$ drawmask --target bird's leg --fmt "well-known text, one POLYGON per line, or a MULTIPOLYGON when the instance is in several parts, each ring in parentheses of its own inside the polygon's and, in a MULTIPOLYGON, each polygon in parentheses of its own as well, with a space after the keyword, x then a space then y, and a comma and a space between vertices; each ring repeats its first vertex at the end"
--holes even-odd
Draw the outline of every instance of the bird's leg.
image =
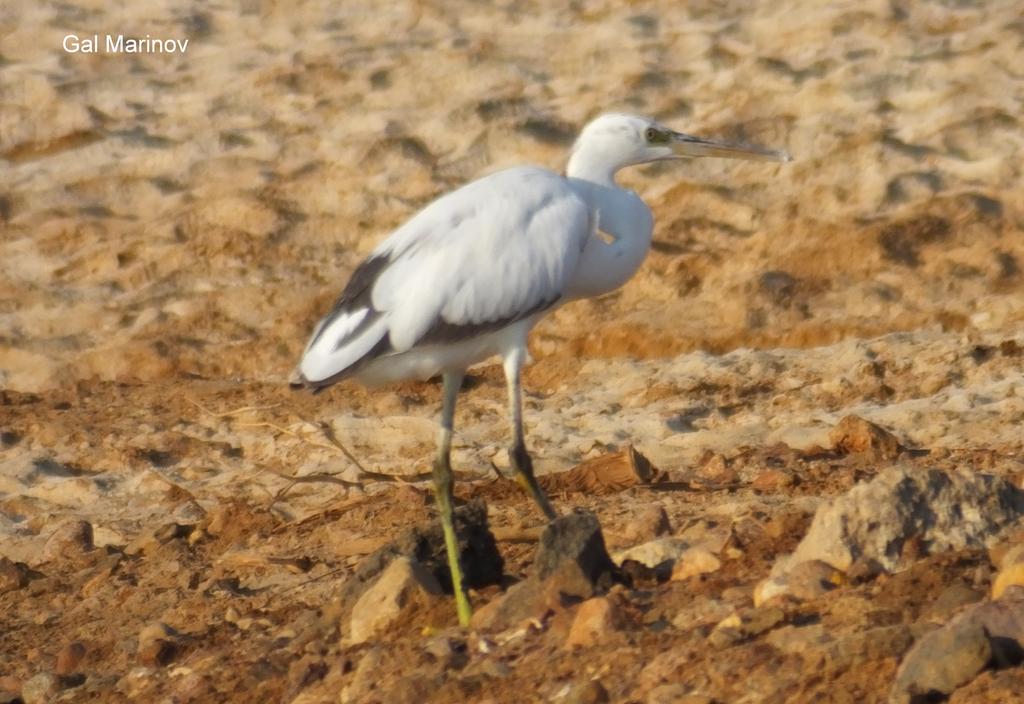
POLYGON ((444 373, 443 378, 443 398, 442 415, 437 454, 433 467, 434 490, 444 536, 460 625, 468 626, 472 611, 467 596, 463 588, 463 576, 459 560, 459 547, 454 528, 454 513, 453 476, 450 464, 450 453, 454 414, 456 399, 463 380, 463 373, 444 373))
POLYGON ((508 390, 509 414, 511 421, 513 443, 509 450, 509 457, 517 482, 535 501, 548 520, 554 520, 557 515, 535 477, 531 458, 526 448, 522 420, 521 385, 521 370, 525 357, 525 348, 519 348, 507 355, 504 361, 504 368, 508 390))

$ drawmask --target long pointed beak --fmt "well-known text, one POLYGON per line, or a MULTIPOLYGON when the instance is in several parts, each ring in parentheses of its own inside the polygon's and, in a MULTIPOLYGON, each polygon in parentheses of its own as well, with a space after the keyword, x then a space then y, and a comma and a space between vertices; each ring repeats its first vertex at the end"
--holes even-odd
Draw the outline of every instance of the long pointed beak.
POLYGON ((671 147, 675 156, 680 157, 714 157, 762 161, 785 162, 792 161, 792 157, 786 151, 769 149, 757 146, 745 145, 723 142, 696 137, 681 133, 673 133, 671 147))

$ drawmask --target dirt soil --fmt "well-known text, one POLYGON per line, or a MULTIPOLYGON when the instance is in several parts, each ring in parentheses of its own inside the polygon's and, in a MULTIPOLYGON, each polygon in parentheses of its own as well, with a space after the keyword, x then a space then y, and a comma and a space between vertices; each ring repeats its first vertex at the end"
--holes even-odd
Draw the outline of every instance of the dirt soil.
MULTIPOLYGON (((7 701, 176 702, 886 702, 901 658, 914 638, 990 592, 996 568, 982 548, 919 557, 905 572, 853 576, 821 596, 783 602, 770 627, 722 647, 711 636, 716 623, 752 608, 754 588, 802 538, 817 506, 894 464, 997 474, 1021 486, 1024 361, 1024 124, 1024 31, 1018 2, 671 2, 406 2, 101 3, 14 1, 0 10, 0 553, 0 689, 7 701), (440 395, 436 381, 367 390, 347 381, 318 396, 291 392, 285 383, 309 332, 363 255, 418 208, 461 182, 517 162, 561 168, 574 135, 588 119, 608 109, 648 114, 684 131, 788 149, 796 161, 783 165, 702 160, 638 168, 621 174, 656 213, 655 246, 639 274, 619 293, 561 308, 535 330, 525 382, 528 441, 560 512, 586 507, 598 516, 612 554, 658 535, 724 535, 718 569, 677 581, 649 576, 611 591, 620 621, 593 643, 566 645, 577 603, 499 630, 458 628, 450 599, 430 599, 366 642, 353 644, 341 586, 368 554, 435 514, 427 481, 440 395), (658 481, 603 489, 557 476, 631 445, 652 463, 658 481), (60 47, 70 33, 190 38, 185 54, 71 54, 60 47), (828 433, 846 415, 862 416, 893 433, 905 450, 887 457, 836 450, 828 433)), ((505 564, 506 582, 470 594, 477 610, 529 575, 542 520, 534 506, 499 474, 508 466, 505 391, 498 366, 474 369, 459 405, 454 453, 458 499, 484 498, 505 564)), ((985 670, 951 697, 954 702, 1018 702, 1024 667, 985 670)))

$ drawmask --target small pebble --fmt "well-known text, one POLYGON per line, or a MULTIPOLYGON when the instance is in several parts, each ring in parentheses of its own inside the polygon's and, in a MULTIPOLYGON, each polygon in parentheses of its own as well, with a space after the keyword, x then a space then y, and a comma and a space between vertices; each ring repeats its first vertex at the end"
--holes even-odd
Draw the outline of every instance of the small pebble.
POLYGON ((140 664, 150 666, 164 666, 173 661, 178 651, 178 641, 177 632, 165 624, 157 622, 143 628, 138 637, 137 656, 140 664))
POLYGON ((79 667, 87 652, 86 645, 82 642, 77 640, 66 644, 59 652, 56 659, 56 663, 54 671, 57 675, 64 676, 73 674, 79 671, 79 667))
POLYGON ((584 682, 575 684, 570 690, 565 699, 566 704, 605 704, 610 701, 608 692, 602 684, 596 680, 589 680, 584 682))
POLYGON ((602 596, 589 599, 585 601, 580 605, 565 644, 567 648, 576 647, 590 647, 607 640, 610 635, 621 627, 622 617, 618 608, 611 598, 602 596))
POLYGON ((794 476, 790 473, 782 470, 772 469, 767 469, 757 474, 751 484, 753 490, 763 492, 776 492, 794 485, 796 481, 794 476))

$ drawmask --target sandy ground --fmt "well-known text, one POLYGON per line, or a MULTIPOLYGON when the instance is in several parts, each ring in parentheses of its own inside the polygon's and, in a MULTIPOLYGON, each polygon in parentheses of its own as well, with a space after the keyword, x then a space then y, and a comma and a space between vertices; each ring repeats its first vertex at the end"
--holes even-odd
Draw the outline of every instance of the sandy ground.
MULTIPOLYGON (((712 626, 750 602, 777 557, 794 549, 816 507, 894 463, 1000 475, 1020 483, 1024 406, 1024 199, 1021 187, 1024 31, 1017 2, 632 2, 536 3, 412 2, 346 3, 6 3, 0 17, 0 556, 25 564, 32 579, 0 594, 0 693, 54 672, 45 701, 305 701, 453 701, 588 701, 580 683, 599 680, 611 701, 863 701, 885 701, 905 647, 866 647, 884 627, 909 638, 952 614, 943 593, 986 595, 995 569, 980 548, 924 557, 907 570, 787 607, 780 627, 723 651, 706 646, 712 626), (341 585, 367 554, 433 513, 427 485, 414 479, 428 468, 440 395, 436 383, 410 383, 370 392, 347 382, 318 397, 292 393, 284 383, 311 329, 365 252, 430 199, 473 177, 524 161, 560 169, 575 133, 590 117, 612 109, 651 115, 682 131, 787 148, 797 160, 785 165, 702 160, 632 169, 621 178, 651 205, 657 220, 653 252, 636 278, 618 293, 563 308, 537 327, 526 377, 528 438, 541 473, 553 474, 633 444, 668 482, 599 493, 563 485, 555 504, 594 510, 612 551, 643 542, 643 516, 664 507, 672 535, 711 522, 737 537, 718 570, 697 579, 650 583, 619 592, 627 626, 588 647, 564 647, 575 606, 499 646, 458 630, 447 600, 416 610, 370 643, 349 644, 341 585), (851 413, 888 428, 908 451, 897 457, 867 459, 833 451, 828 431, 851 413), (185 54, 67 54, 63 38, 106 34, 190 39, 185 54), (820 626, 845 645, 842 657, 792 645, 807 624, 820 626), (52 535, 73 520, 91 524, 93 549, 65 549, 52 535), (173 652, 146 655, 147 629, 161 623, 175 629, 173 652), (367 472, 405 477, 408 481, 367 480, 367 472)), ((485 497, 511 580, 529 574, 540 517, 527 501, 496 479, 508 442, 500 371, 476 369, 458 411, 455 454, 460 498, 485 497)), ((1019 667, 985 672, 954 694, 955 702, 1005 701, 1024 685, 1019 667)), ((473 595, 478 608, 501 595, 491 586, 473 595)))

